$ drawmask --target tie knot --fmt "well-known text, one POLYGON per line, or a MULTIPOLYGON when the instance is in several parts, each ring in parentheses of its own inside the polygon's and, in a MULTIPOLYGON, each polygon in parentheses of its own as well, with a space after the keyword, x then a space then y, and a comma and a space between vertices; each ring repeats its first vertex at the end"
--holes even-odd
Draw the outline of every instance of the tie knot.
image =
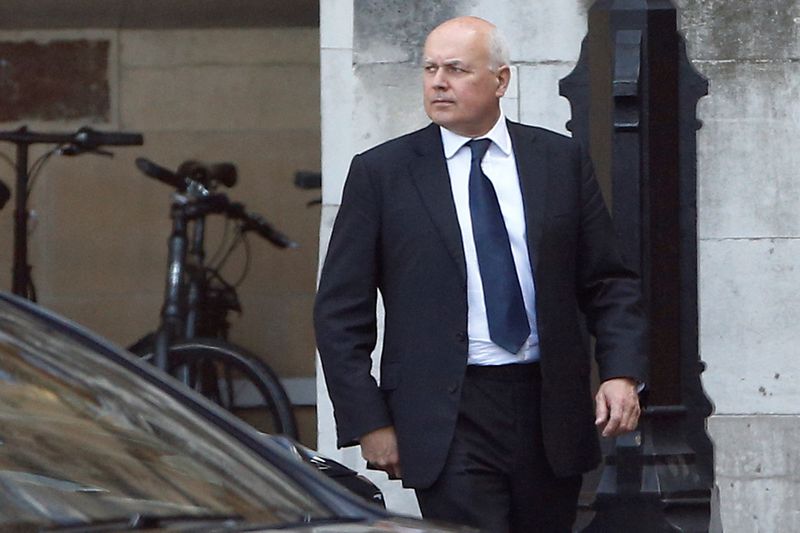
POLYGON ((484 138, 482 139, 475 139, 471 140, 466 143, 470 148, 472 153, 472 160, 481 161, 490 146, 492 141, 489 139, 484 138))

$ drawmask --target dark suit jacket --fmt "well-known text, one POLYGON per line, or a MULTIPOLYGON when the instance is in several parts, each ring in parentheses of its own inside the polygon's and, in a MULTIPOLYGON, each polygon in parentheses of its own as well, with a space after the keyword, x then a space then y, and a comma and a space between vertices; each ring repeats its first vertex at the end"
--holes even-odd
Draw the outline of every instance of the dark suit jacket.
MULTIPOLYGON (((317 342, 336 420, 339 446, 353 445, 366 432, 393 424, 396 428, 404 485, 421 489, 431 485, 442 469, 454 431, 467 356, 467 306, 465 258, 439 128, 433 125, 383 144, 353 158, 322 272, 315 308, 317 342), (370 355, 376 343, 376 305, 378 289, 383 299, 385 322, 380 387, 370 375, 370 355)), ((624 376, 646 381, 645 322, 641 309, 639 279, 621 264, 611 223, 589 161, 575 141, 552 132, 509 122, 526 215, 528 245, 536 287, 537 324, 541 351, 543 433, 547 458, 557 475, 574 475, 594 468, 600 459, 590 388, 590 358, 586 328, 596 336, 596 353, 601 379, 624 376)))

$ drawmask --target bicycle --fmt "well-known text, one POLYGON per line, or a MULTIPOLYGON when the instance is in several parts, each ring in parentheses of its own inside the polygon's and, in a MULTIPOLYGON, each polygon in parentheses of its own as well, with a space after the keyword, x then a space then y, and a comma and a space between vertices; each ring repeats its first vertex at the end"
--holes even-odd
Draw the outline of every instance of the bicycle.
MULTIPOLYGON (((100 149, 106 146, 137 146, 143 144, 143 137, 140 133, 117 132, 101 132, 88 127, 83 127, 72 133, 39 133, 28 130, 25 125, 16 130, 0 132, 0 141, 7 141, 16 145, 16 156, 14 161, 4 155, 4 159, 14 166, 16 172, 13 263, 12 272, 12 293, 36 302, 37 297, 31 274, 32 268, 28 261, 28 223, 30 216, 28 201, 36 178, 51 156, 56 155, 74 156, 86 153, 91 153, 112 157, 113 153, 100 149), (57 145, 40 157, 29 167, 29 147, 33 144, 52 144, 57 145)), ((0 196, 5 196, 1 190, 0 196)))
POLYGON ((260 358, 227 340, 229 325, 226 315, 231 311, 241 311, 235 287, 225 281, 219 271, 223 263, 237 243, 236 238, 217 266, 208 265, 205 255, 205 224, 207 215, 220 214, 237 223, 239 239, 249 232, 255 232, 279 248, 291 248, 297 245, 261 217, 247 211, 244 205, 233 201, 216 189, 221 185, 232 187, 236 180, 236 167, 229 163, 206 165, 193 161, 186 161, 174 172, 143 158, 137 158, 136 165, 143 174, 175 188, 170 213, 173 225, 168 242, 168 260, 165 295, 158 329, 131 346, 129 350, 143 357, 258 429, 273 434, 283 434, 297 439, 297 428, 291 404, 283 387, 272 369, 260 358))

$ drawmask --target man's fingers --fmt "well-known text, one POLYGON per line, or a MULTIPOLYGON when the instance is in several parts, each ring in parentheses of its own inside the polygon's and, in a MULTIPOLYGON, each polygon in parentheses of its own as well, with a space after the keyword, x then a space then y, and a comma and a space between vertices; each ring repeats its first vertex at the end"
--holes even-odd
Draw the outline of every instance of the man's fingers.
POLYGON ((625 431, 632 431, 636 428, 640 414, 640 408, 638 403, 638 399, 632 399, 626 406, 625 415, 623 423, 625 431))
POLYGON ((392 477, 400 478, 399 453, 398 455, 396 435, 393 427, 386 427, 374 431, 362 436, 360 440, 362 456, 367 462, 369 467, 385 471, 392 477))
POLYGON ((616 436, 634 430, 637 426, 640 410, 635 382, 627 378, 615 378, 603 382, 596 396, 596 410, 597 416, 596 425, 603 428, 602 435, 606 437, 616 436))
POLYGON ((609 420, 603 431, 603 436, 610 436, 616 433, 620 427, 623 416, 623 409, 621 403, 617 401, 612 401, 611 404, 609 420))
POLYGON ((595 423, 598 427, 606 423, 608 416, 608 410, 606 401, 604 396, 601 391, 596 396, 596 418, 595 423))

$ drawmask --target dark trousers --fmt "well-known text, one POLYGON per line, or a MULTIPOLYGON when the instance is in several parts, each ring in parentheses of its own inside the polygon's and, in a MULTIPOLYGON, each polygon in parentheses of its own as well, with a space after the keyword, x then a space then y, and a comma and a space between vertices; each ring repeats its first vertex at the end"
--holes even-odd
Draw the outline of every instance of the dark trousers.
POLYGON ((562 478, 555 477, 544 456, 540 418, 540 401, 541 379, 538 363, 524 365, 505 365, 497 367, 468 367, 464 383, 457 427, 445 467, 437 481, 429 488, 415 491, 424 518, 474 526, 486 533, 507 533, 569 532, 576 517, 578 496, 581 484, 581 476, 562 478))

